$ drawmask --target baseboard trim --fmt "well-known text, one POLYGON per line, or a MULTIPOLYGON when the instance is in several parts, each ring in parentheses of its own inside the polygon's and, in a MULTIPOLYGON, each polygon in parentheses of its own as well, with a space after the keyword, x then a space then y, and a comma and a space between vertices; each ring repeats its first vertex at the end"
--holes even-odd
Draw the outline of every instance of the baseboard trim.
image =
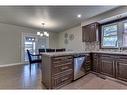
POLYGON ((26 63, 13 63, 11 64, 1 64, 0 67, 6 67, 18 65, 22 65, 26 63))

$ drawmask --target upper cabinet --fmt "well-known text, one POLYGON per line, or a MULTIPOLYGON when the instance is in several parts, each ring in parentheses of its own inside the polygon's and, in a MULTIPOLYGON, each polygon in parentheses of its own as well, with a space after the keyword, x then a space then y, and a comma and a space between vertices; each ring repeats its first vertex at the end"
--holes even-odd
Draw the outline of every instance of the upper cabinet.
POLYGON ((99 25, 96 21, 95 23, 90 24, 82 27, 82 41, 85 42, 91 42, 98 41, 98 33, 99 25))

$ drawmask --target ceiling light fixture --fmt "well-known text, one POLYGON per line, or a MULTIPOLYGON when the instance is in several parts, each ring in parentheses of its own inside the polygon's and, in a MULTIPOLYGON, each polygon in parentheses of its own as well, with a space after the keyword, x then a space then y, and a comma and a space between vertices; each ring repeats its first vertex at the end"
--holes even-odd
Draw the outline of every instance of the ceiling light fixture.
POLYGON ((42 38, 43 34, 43 33, 41 33, 40 35, 42 38))
POLYGON ((37 31, 37 35, 43 37, 44 36, 49 37, 49 33, 45 31, 44 32, 44 27, 45 23, 40 23, 43 25, 43 29, 42 32, 44 33, 38 32, 37 31))
POLYGON ((78 14, 77 17, 80 18, 83 16, 80 14, 78 14))
POLYGON ((38 32, 37 31, 37 35, 40 35, 42 33, 38 32))
POLYGON ((27 39, 30 41, 31 41, 31 38, 27 39))

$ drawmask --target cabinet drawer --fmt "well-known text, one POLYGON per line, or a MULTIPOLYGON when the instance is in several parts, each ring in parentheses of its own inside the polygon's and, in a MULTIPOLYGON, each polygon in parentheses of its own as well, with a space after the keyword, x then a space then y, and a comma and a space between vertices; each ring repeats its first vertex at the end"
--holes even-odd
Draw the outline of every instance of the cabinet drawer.
POLYGON ((72 56, 59 56, 61 57, 56 57, 52 58, 52 61, 55 62, 63 61, 68 60, 72 60, 72 56))
POLYGON ((85 71, 90 71, 91 70, 91 66, 85 66, 85 71))
POLYGON ((85 66, 91 66, 91 62, 89 62, 91 61, 87 62, 86 61, 85 66))
POLYGON ((121 60, 127 60, 127 56, 123 55, 121 55, 116 57, 118 58, 116 59, 121 60))
POLYGON ((65 65, 72 64, 73 60, 71 59, 62 61, 53 62, 52 65, 53 67, 57 67, 65 65))
POLYGON ((73 74, 71 69, 69 72, 65 72, 53 77, 52 78, 52 88, 58 88, 66 84, 70 83, 73 79, 73 74))
POLYGON ((102 60, 104 58, 116 58, 116 56, 115 55, 107 54, 102 54, 101 56, 102 60))
POLYGON ((59 65, 61 66, 54 65, 52 69, 52 75, 54 75, 64 71, 69 69, 73 69, 72 63, 67 63, 69 64, 59 65))

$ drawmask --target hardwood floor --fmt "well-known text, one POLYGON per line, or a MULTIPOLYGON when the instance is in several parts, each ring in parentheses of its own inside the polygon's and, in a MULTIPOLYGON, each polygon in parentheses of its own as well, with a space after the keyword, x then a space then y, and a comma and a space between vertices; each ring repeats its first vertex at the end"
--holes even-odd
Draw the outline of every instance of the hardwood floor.
MULTIPOLYGON (((31 72, 30 74, 29 65, 21 65, 6 67, 1 67, 0 70, 0 89, 45 89, 44 85, 42 84, 41 83, 41 71, 38 67, 38 65, 34 64, 33 63, 31 72)), ((75 81, 70 84, 63 87, 60 89, 127 89, 127 86, 123 85, 123 84, 106 79, 103 79, 93 74, 89 74, 85 76, 80 79, 75 81)))
POLYGON ((40 69, 39 69, 37 64, 32 64, 32 69, 30 73, 29 66, 30 65, 20 65, 8 67, 0 68, 0 89, 42 89, 46 88, 41 84, 41 78, 40 71, 41 73, 40 69))

